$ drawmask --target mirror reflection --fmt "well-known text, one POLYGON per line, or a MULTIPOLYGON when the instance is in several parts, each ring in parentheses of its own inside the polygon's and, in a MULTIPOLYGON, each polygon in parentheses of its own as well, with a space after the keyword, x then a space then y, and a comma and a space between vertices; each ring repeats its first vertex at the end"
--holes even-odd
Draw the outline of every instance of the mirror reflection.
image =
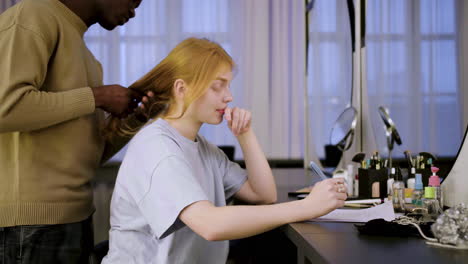
POLYGON ((344 151, 349 149, 353 143, 354 133, 356 127, 357 119, 357 110, 353 107, 347 107, 343 112, 338 118, 335 123, 331 131, 330 138, 330 144, 336 146, 340 151, 344 151))

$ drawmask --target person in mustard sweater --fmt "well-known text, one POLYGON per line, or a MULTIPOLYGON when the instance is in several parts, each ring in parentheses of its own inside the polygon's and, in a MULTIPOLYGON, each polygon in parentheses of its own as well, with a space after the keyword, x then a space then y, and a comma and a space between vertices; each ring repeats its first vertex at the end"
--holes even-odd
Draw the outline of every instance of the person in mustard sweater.
POLYGON ((102 67, 86 46, 82 36, 92 24, 98 23, 107 30, 111 30, 133 18, 141 0, 23 0, 0 15, 0 215, 0 260, 6 263, 85 263, 89 261, 93 243, 91 216, 93 212, 92 190, 90 180, 99 164, 115 153, 129 140, 121 137, 113 137, 114 142, 106 142, 101 132, 105 122, 105 112, 117 117, 135 116, 133 112, 141 101, 148 103, 147 97, 119 85, 103 85, 102 67))

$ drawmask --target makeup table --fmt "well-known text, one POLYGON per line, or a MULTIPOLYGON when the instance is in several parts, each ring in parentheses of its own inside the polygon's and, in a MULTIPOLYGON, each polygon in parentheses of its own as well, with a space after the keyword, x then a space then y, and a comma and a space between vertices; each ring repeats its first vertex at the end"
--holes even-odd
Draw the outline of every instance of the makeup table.
MULTIPOLYGON (((414 237, 405 238, 401 237, 371 236, 359 234, 353 223, 307 222, 284 225, 280 230, 297 248, 297 263, 303 264, 312 263, 343 263, 347 264, 358 263, 426 263, 468 263, 468 250, 457 250, 430 246, 425 244, 425 240, 414 237)), ((278 202, 293 201, 295 197, 288 197, 288 193, 304 187, 318 180, 313 178, 302 168, 296 169, 273 169, 278 189, 278 202)))

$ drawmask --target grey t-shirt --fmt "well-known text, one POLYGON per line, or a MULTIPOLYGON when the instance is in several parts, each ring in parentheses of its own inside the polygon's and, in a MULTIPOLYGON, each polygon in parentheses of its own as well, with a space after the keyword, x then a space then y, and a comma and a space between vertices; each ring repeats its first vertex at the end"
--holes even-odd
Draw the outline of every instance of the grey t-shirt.
POLYGON ((231 162, 221 150, 198 135, 195 142, 184 137, 163 119, 158 120, 139 131, 131 141, 119 171, 111 203, 110 251, 101 263, 184 263, 217 264, 226 262, 228 251, 228 241, 207 241, 195 233, 178 218, 180 212, 190 204, 203 200, 211 201, 215 206, 225 206, 227 200, 238 191, 247 179, 246 173, 238 164, 231 162))

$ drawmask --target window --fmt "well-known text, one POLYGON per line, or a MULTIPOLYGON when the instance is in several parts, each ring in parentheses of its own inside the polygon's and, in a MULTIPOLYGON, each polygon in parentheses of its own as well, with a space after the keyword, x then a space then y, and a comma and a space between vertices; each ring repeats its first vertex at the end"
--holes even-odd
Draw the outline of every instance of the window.
POLYGON ((456 155, 461 138, 460 119, 460 109, 458 103, 458 72, 457 51, 456 0, 441 1, 439 0, 423 1, 394 0, 390 1, 369 0, 367 6, 367 82, 371 115, 373 119, 374 130, 379 149, 386 151, 386 141, 382 127, 383 123, 377 113, 377 108, 381 105, 387 106, 390 110, 390 115, 395 122, 403 141, 403 145, 396 149, 395 155, 403 155, 403 151, 408 149, 414 152, 428 151, 440 156, 456 155))

